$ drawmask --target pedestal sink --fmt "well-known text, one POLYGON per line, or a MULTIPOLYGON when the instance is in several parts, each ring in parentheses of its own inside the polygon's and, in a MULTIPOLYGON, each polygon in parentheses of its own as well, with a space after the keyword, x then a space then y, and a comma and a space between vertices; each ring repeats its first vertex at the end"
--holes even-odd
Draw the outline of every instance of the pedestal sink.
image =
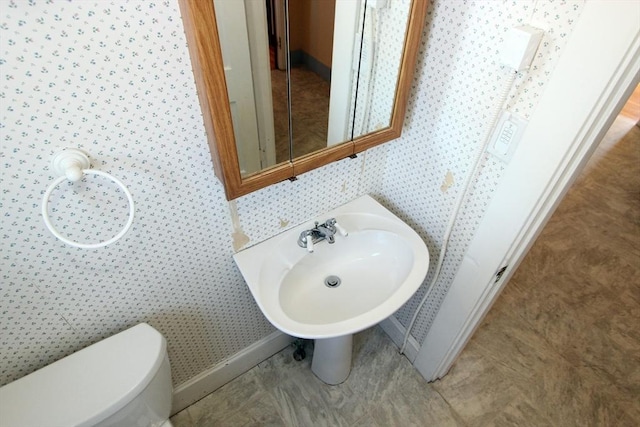
POLYGON ((338 384, 348 377, 351 367, 351 339, 353 334, 378 323, 391 315, 407 302, 423 282, 429 268, 429 255, 426 245, 414 230, 368 195, 364 195, 336 209, 235 254, 234 258, 254 298, 267 319, 277 328, 292 336, 316 340, 311 370, 327 384, 338 384), (299 246, 297 240, 303 231, 313 228, 315 221, 323 222, 334 217, 338 224, 349 233, 346 237, 336 233, 334 244, 322 241, 314 245, 313 252, 299 246))

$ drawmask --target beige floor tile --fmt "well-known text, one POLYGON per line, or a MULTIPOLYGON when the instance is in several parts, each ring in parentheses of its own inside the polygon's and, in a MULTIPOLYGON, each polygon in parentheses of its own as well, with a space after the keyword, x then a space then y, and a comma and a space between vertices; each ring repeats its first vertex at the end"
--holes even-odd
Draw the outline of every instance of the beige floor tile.
POLYGON ((390 389, 384 404, 370 404, 370 412, 378 424, 384 426, 396 425, 401 426, 464 426, 462 419, 436 390, 421 377, 415 375, 415 370, 408 360, 404 360, 397 368, 398 376, 393 389, 390 389))
POLYGON ((290 377, 304 375, 308 375, 311 368, 311 362, 313 354, 313 344, 308 340, 305 345, 306 358, 301 361, 296 361, 293 357, 294 346, 285 349, 259 364, 254 368, 254 372, 262 385, 267 390, 273 390, 281 382, 284 377, 290 377))
POLYGON ((523 395, 518 394, 501 412, 497 414, 495 418, 483 425, 487 427, 503 427, 507 426, 528 427, 537 427, 552 426, 555 424, 546 417, 530 402, 523 395))
POLYGON ((241 412, 247 409, 248 402, 252 402, 258 400, 266 392, 258 380, 253 370, 250 370, 194 404, 187 409, 193 426, 204 426, 225 425, 226 421, 241 412))
POLYGON ((227 427, 236 427, 240 426, 245 427, 280 427, 286 424, 282 417, 280 416, 279 407, 273 397, 267 394, 261 394, 246 402, 243 406, 241 410, 233 412, 223 418, 203 416, 196 425, 204 427, 214 426, 227 427))
POLYGON ((387 425, 379 424, 374 417, 370 414, 368 413, 355 423, 352 427, 388 427, 387 425))
POLYGON ((432 386, 461 418, 466 423, 470 425, 481 425, 494 418, 510 404, 517 392, 515 385, 498 369, 492 361, 475 350, 463 352, 449 373, 443 378, 434 382, 432 386))
POLYGON ((179 412, 171 417, 170 419, 174 427, 193 427, 193 422, 189 413, 188 408, 179 412))
POLYGON ((546 370, 538 372, 533 381, 527 388, 521 391, 537 408, 545 417, 551 420, 554 425, 573 426, 598 425, 606 426, 629 422, 633 419, 626 413, 621 410, 620 401, 609 388, 607 383, 590 368, 582 367, 574 367, 569 363, 559 360, 549 365, 546 370))
POLYGON ((383 401, 393 394, 397 384, 400 379, 398 366, 407 359, 398 353, 397 348, 382 331, 376 328, 358 338, 354 344, 353 367, 350 375, 345 382, 353 390, 358 391, 364 401, 373 403, 383 401))
MULTIPOLYGON (((293 158, 302 156, 326 147, 328 123, 330 84, 313 72, 303 67, 291 68, 291 81, 292 103, 291 107, 293 142, 293 158)), ((272 70, 272 81, 276 146, 276 157, 278 163, 288 161, 290 153, 289 148, 289 130, 287 100, 287 90, 286 79, 283 71, 272 70)))
POLYGON ((294 426, 348 426, 354 424, 366 414, 363 404, 346 385, 332 386, 320 385, 320 380, 309 378, 290 378, 282 381, 273 391, 280 408, 281 414, 287 425, 294 426))
POLYGON ((470 344, 477 354, 491 361, 493 365, 513 384, 525 387, 529 383, 539 370, 544 369, 551 362, 561 357, 559 353, 527 322, 521 317, 512 311, 503 313, 493 318, 485 320, 472 339, 470 344))

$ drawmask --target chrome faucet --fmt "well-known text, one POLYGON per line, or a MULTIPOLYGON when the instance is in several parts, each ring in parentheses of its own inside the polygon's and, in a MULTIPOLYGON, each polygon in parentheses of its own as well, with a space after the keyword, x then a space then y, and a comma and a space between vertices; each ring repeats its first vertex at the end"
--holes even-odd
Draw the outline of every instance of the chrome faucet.
POLYGON ((337 232, 346 237, 348 233, 338 225, 335 218, 331 218, 323 224, 316 222, 314 228, 302 232, 299 237, 298 242, 298 246, 305 248, 310 252, 313 252, 313 245, 325 239, 329 244, 333 244, 335 240, 334 234, 337 232))
POLYGON ((334 234, 336 233, 336 229, 334 224, 336 219, 327 221, 325 224, 319 225, 316 223, 315 231, 316 230, 320 240, 324 239, 328 241, 329 244, 333 244, 335 241, 334 234), (330 221, 334 221, 331 224, 330 221))

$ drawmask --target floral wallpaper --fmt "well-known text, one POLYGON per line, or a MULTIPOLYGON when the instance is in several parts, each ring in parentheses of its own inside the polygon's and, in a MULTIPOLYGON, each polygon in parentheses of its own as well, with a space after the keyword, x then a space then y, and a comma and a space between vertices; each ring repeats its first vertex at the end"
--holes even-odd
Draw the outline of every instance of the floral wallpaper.
MULTIPOLYGON (((148 322, 167 337, 175 387, 274 331, 255 304, 233 262, 234 236, 243 235, 249 246, 368 192, 404 219, 423 236, 435 258, 447 219, 481 133, 504 74, 495 57, 506 29, 526 22, 546 31, 531 71, 518 77, 509 98, 509 110, 525 118, 533 112, 582 8, 583 1, 432 1, 403 134, 399 140, 327 166, 228 203, 212 169, 177 1, 113 1, 0 0, 0 216, 0 274, 0 385, 11 381, 138 322, 148 322), (40 214, 42 196, 55 177, 49 164, 53 154, 66 146, 88 151, 93 168, 112 174, 127 185, 137 206, 133 227, 119 242, 94 250, 73 248, 59 241, 46 229, 40 214), (442 186, 448 173, 451 185, 442 186)), ((127 219, 127 201, 118 187, 100 176, 89 175, 79 182, 61 184, 51 195, 49 209, 54 226, 73 239, 90 242, 111 238, 127 219)), ((423 339, 486 204, 499 181, 503 166, 488 157, 453 233, 450 253, 437 288, 414 329, 415 338, 423 339)), ((395 315, 405 324, 425 290, 425 286, 395 315)))

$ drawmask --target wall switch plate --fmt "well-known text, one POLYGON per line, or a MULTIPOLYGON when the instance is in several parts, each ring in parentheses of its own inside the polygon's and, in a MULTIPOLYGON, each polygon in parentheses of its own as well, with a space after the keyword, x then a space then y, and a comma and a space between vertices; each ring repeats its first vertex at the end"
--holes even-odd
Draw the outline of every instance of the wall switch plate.
POLYGON ((487 152, 491 154, 505 163, 509 162, 514 152, 528 122, 520 117, 507 111, 503 111, 496 125, 487 149, 487 152))

